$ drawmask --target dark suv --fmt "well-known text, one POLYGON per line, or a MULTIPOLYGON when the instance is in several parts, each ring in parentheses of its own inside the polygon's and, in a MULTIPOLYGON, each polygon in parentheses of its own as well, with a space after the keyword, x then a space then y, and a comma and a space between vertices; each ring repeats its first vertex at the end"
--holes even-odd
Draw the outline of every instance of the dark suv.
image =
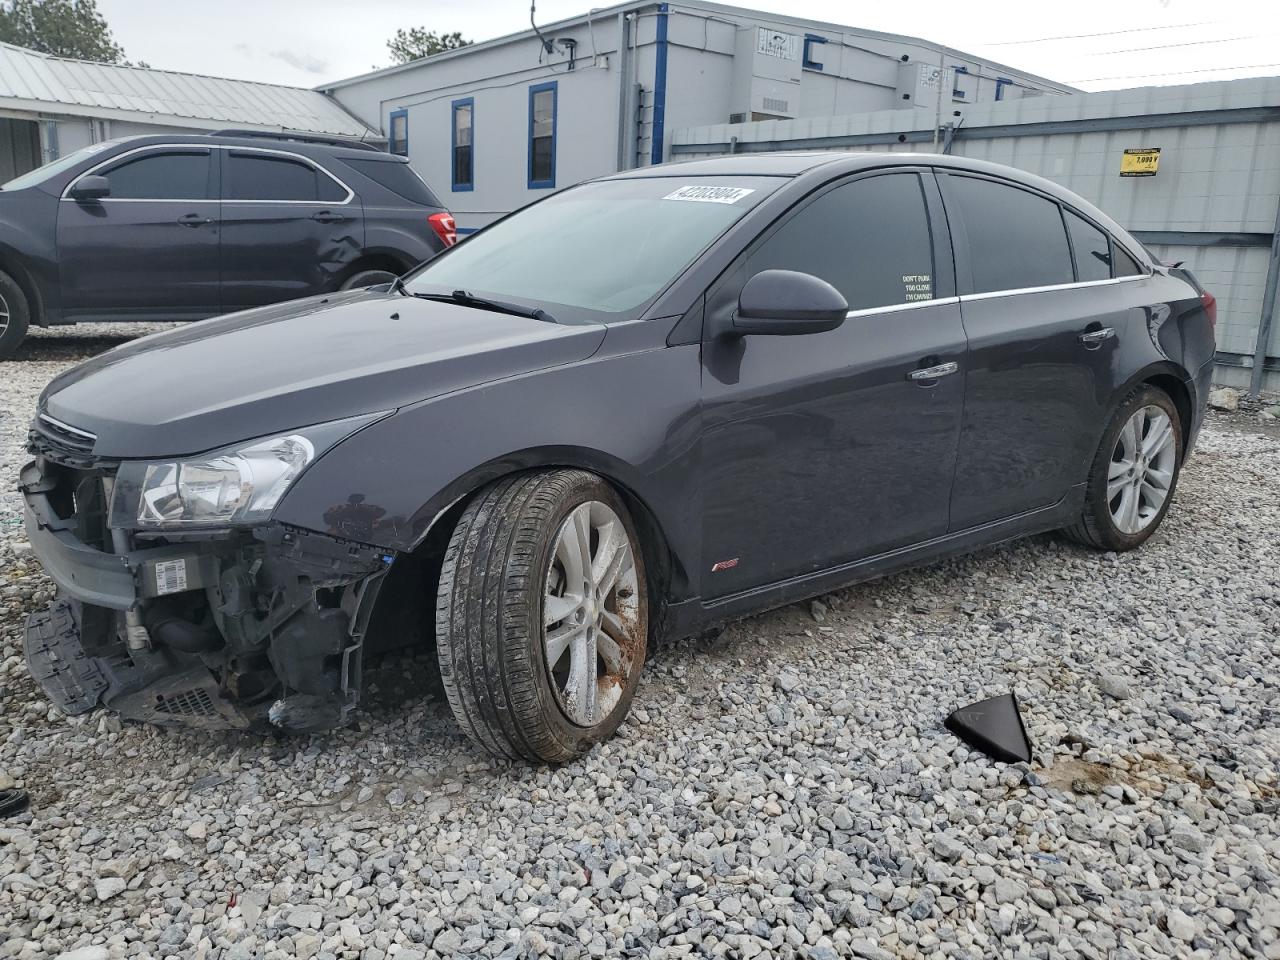
POLYGON ((453 219, 404 158, 384 153, 365 143, 313 137, 239 135, 143 136, 96 143, 0 186, 0 359, 13 354, 31 324, 44 326, 85 321, 194 320, 320 293, 387 282, 451 245, 457 237, 453 219))

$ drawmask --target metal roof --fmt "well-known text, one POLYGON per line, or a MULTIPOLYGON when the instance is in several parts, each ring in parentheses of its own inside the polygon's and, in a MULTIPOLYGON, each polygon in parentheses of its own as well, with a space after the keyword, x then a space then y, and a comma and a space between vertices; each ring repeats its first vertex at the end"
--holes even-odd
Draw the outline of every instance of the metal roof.
POLYGON ((64 114, 155 123, 198 128, 216 128, 231 125, 277 130, 290 130, 360 137, 371 131, 329 97, 313 90, 137 67, 120 66, 59 58, 0 42, 0 108, 33 110, 45 114, 64 114))

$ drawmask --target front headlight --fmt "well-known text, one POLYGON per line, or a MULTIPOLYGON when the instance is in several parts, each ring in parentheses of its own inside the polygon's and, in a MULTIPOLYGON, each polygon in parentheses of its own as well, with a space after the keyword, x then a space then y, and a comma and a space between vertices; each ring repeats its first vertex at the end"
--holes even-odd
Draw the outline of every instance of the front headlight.
POLYGON ((115 478, 109 521, 110 526, 156 530, 258 523, 266 521, 290 486, 319 455, 375 417, 364 417, 308 428, 185 459, 164 462, 124 461, 115 478))

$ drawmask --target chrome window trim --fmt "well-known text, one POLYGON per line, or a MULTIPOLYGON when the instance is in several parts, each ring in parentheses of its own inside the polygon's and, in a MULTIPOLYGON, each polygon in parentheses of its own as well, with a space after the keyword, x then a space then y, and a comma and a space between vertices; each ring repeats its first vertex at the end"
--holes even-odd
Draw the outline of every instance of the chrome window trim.
POLYGON ((960 303, 960 298, 956 296, 937 298, 893 304, 877 307, 850 310, 846 315, 846 319, 850 319, 887 313, 895 313, 924 307, 960 303))
POLYGON ((134 154, 160 150, 177 150, 192 152, 226 150, 282 156, 299 161, 323 173, 345 190, 347 195, 342 201, 323 201, 219 198, 186 199, 182 198, 101 198, 96 202, 111 203, 190 203, 287 204, 331 206, 348 206, 356 195, 351 187, 322 165, 305 156, 284 150, 252 146, 237 146, 222 144, 158 143, 134 148, 104 160, 78 175, 67 185, 59 199, 63 201, 77 202, 69 193, 81 179, 134 154))
POLYGON ((1145 273, 1129 276, 1090 281, 1082 281, 1025 288, 1017 288, 960 295, 958 299, 962 302, 990 299, 1036 293, 1096 287, 1149 279, 1153 274, 1145 273))

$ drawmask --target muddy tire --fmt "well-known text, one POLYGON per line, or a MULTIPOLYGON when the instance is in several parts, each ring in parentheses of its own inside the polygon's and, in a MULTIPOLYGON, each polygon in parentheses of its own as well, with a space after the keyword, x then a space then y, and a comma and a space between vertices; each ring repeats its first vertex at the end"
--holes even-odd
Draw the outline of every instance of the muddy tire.
POLYGON ((648 602, 642 551, 625 504, 608 482, 578 469, 522 473, 499 481, 481 491, 463 512, 450 539, 441 574, 437 598, 436 631, 441 677, 450 706, 460 726, 476 744, 498 757, 559 764, 579 756, 614 732, 628 711, 644 661, 648 626, 648 602))
POLYGON ((0 361, 12 357, 25 338, 31 318, 28 300, 22 289, 9 274, 0 271, 0 361))
POLYGON ((1100 550, 1123 551, 1134 549, 1146 541, 1159 526, 1172 503, 1183 458, 1183 434, 1178 410, 1170 397, 1159 388, 1144 384, 1134 389, 1115 411, 1091 464, 1084 507, 1079 521, 1063 531, 1073 540, 1100 550))

